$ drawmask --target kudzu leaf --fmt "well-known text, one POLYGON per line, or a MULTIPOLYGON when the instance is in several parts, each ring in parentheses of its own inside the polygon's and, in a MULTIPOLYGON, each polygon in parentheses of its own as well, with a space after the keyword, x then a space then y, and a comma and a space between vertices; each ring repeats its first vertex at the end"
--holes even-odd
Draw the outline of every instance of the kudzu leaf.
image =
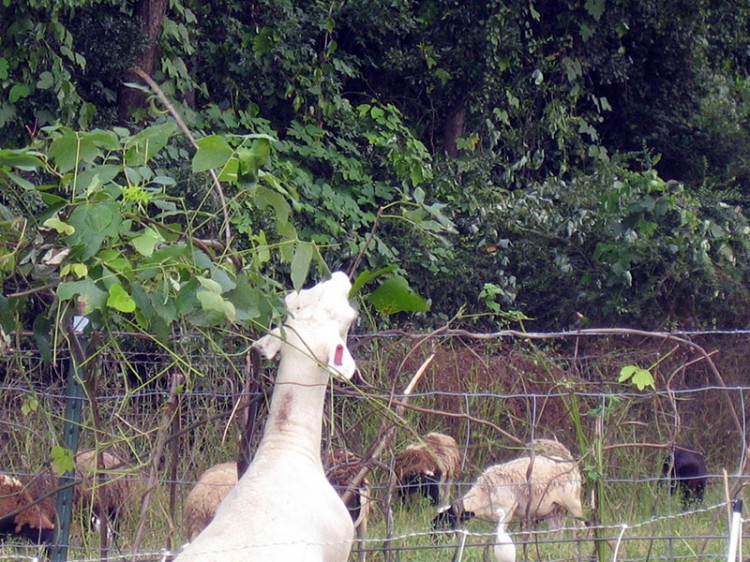
POLYGON ((383 282, 373 293, 366 298, 380 312, 387 315, 402 312, 421 312, 429 310, 429 303, 410 288, 407 281, 403 277, 395 276, 383 282))
POLYGON ((236 313, 234 305, 222 298, 222 296, 210 290, 201 289, 196 292, 196 295, 203 309, 207 311, 213 311, 218 312, 225 316, 229 321, 234 321, 236 317, 236 313))
POLYGON ((57 445, 52 448, 50 455, 52 461, 52 465, 59 475, 74 471, 75 466, 73 451, 58 445, 57 445))
POLYGON ((69 300, 73 299, 77 296, 79 300, 83 301, 85 305, 85 309, 88 311, 105 308, 107 297, 107 293, 102 290, 90 279, 84 279, 79 281, 65 282, 60 283, 57 288, 57 295, 60 300, 69 300))
POLYGON ((19 150, 4 149, 0 149, 0 166, 5 167, 10 167, 22 169, 30 171, 44 166, 42 160, 35 156, 19 150))
POLYGON ((297 241, 295 253, 291 263, 291 278, 294 290, 301 290, 308 275, 313 254, 314 246, 311 242, 297 241))
POLYGON ((63 221, 56 217, 52 217, 44 221, 43 226, 56 230, 60 234, 71 235, 75 232, 75 228, 69 224, 63 221))
POLYGON ((192 172, 202 172, 211 169, 219 169, 223 168, 234 152, 231 146, 220 135, 210 135, 196 141, 198 149, 192 160, 192 172))
POLYGON ((171 135, 175 132, 176 128, 175 124, 169 122, 147 128, 135 135, 126 143, 125 160, 125 165, 131 167, 146 166, 151 158, 157 154, 167 143, 171 135))
POLYGON ((157 245, 163 242, 163 237, 153 229, 146 227, 140 235, 132 239, 131 243, 138 253, 144 256, 148 257, 152 255, 157 245))
POLYGON ((121 284, 115 283, 110 286, 108 291, 109 295, 106 303, 109 307, 125 313, 130 313, 134 312, 136 308, 136 304, 132 297, 128 293, 121 284))

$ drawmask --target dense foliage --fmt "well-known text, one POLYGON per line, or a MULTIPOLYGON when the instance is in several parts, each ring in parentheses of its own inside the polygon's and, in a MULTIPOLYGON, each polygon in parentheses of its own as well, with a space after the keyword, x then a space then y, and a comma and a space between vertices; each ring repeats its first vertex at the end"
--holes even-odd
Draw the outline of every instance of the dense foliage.
POLYGON ((728 0, 660 3, 649 0, 490 0, 249 2, 34 0, 0 5, 0 229, 0 277, 3 281, 0 321, 5 332, 34 325, 41 339, 67 302, 86 301, 99 324, 142 331, 163 338, 182 330, 218 326, 228 320, 255 329, 279 308, 272 295, 289 284, 298 287, 333 268, 357 268, 377 325, 435 325, 446 322, 487 329, 525 317, 524 326, 570 328, 582 322, 631 324, 645 327, 728 326, 745 321, 750 263, 746 196, 750 190, 750 91, 747 73, 750 4, 728 0), (167 100, 139 78, 138 68, 153 77, 167 100), (173 122, 180 115, 196 144, 173 122))

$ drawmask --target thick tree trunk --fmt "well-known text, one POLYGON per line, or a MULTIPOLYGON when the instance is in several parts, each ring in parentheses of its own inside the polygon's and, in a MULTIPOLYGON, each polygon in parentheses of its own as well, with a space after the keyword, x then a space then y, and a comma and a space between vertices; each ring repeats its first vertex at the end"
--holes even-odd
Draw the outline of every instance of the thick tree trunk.
MULTIPOLYGON (((167 0, 139 0, 134 11, 134 16, 142 21, 144 34, 146 39, 146 46, 141 54, 137 64, 147 75, 152 75, 159 59, 159 38, 164 17, 166 12, 167 0)), ((120 88, 118 99, 118 107, 120 118, 125 120, 128 116, 130 106, 143 107, 146 102, 146 95, 141 91, 122 84, 120 88)), ((133 72, 129 71, 125 74, 123 82, 142 82, 133 72)))

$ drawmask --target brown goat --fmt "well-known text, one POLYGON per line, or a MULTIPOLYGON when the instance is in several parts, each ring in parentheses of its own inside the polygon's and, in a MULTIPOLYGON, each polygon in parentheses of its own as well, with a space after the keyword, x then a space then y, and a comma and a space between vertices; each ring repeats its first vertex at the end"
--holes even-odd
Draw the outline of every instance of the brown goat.
POLYGON ((55 528, 55 511, 49 512, 40 504, 35 502, 28 488, 17 479, 5 474, 0 473, 0 535, 4 535, 20 537, 41 545, 50 545, 54 542, 55 528))
POLYGON ((404 497, 413 493, 418 492, 431 499, 432 505, 436 505, 447 500, 449 490, 456 478, 460 476, 460 468, 461 456, 454 438, 444 434, 433 432, 422 437, 419 443, 411 444, 395 458, 394 468, 396 475, 399 496, 404 497))

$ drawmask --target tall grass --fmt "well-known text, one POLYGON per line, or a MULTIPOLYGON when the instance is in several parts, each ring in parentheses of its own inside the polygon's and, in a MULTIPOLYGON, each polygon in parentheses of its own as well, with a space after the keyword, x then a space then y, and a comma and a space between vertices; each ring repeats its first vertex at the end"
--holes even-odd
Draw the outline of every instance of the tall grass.
MULTIPOLYGON (((493 525, 478 520, 465 523, 466 535, 430 535, 435 508, 419 501, 392 505, 395 525, 388 538, 383 501, 392 456, 417 436, 434 430, 454 435, 464 455, 461 491, 466 489, 485 467, 515 457, 522 444, 538 437, 556 438, 572 450, 584 472, 586 509, 598 521, 599 529, 569 529, 556 533, 510 528, 519 551, 526 560, 588 560, 596 550, 601 559, 611 560, 616 548, 619 560, 669 560, 715 558, 725 551, 727 523, 722 483, 712 481, 703 509, 682 513, 680 504, 657 481, 665 450, 648 445, 666 445, 671 439, 704 447, 712 472, 736 471, 741 459, 741 439, 723 407, 725 391, 740 408, 748 396, 746 367, 734 347, 714 357, 732 390, 717 390, 705 368, 687 351, 673 352, 672 346, 656 340, 635 341, 615 339, 581 341, 577 347, 500 341, 476 343, 452 339, 437 340, 415 349, 411 339, 353 340, 362 378, 353 386, 333 386, 324 416, 325 446, 344 446, 360 455, 369 449, 385 424, 395 424, 394 438, 369 475, 377 500, 368 533, 370 561, 387 559, 380 547, 390 537, 393 561, 451 560, 463 543, 461 560, 480 561, 494 535, 493 525), (655 373, 657 392, 642 392, 616 382, 618 370, 625 364, 649 365, 671 352, 655 373), (392 415, 401 390, 428 354, 436 354, 401 419, 392 415), (672 393, 665 392, 668 379, 672 393)), ((157 435, 166 431, 168 439, 164 454, 156 460, 159 482, 146 515, 146 533, 140 551, 157 552, 166 545, 177 550, 184 540, 181 521, 182 501, 202 471, 214 464, 237 458, 240 429, 235 405, 248 376, 263 379, 257 399, 258 415, 250 426, 256 438, 261 432, 274 372, 273 364, 264 365, 263 375, 249 371, 244 356, 214 349, 211 354, 117 353, 99 352, 86 370, 98 379, 96 401, 102 422, 96 428, 89 400, 84 416, 80 447, 112 447, 132 460, 132 478, 143 482, 150 468, 157 435), (168 394, 170 375, 177 371, 184 375, 177 425, 160 426, 168 394), (170 492, 176 491, 176 503, 170 502, 170 492)), ((29 353, 5 356, 0 385, 0 437, 2 470, 23 477, 38 471, 61 441, 68 364, 63 357, 48 366, 29 353)), ((78 518, 73 525, 71 560, 99 557, 98 537, 78 518)), ((127 552, 140 521, 138 497, 123 524, 119 545, 127 552)), ((22 551, 5 546, 0 551, 1 558, 22 551)))

